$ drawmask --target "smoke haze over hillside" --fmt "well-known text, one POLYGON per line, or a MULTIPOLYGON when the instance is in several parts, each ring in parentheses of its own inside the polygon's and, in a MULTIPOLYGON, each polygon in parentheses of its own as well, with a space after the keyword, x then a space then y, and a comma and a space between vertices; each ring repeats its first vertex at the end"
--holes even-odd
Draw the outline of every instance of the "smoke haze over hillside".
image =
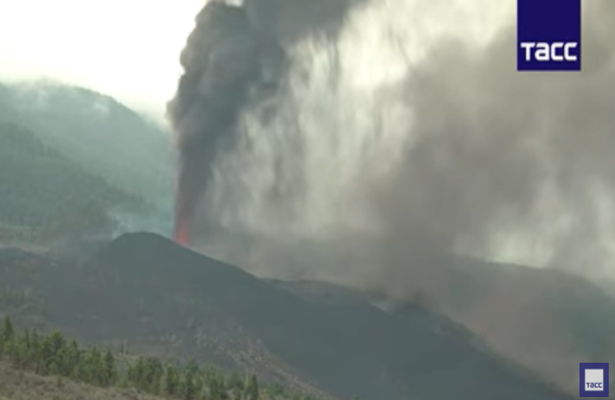
POLYGON ((306 1, 246 0, 242 8, 210 3, 201 14, 182 58, 185 72, 169 111, 182 157, 178 219, 193 222, 192 244, 265 274, 305 274, 381 285, 398 292, 410 280, 438 281, 437 266, 446 255, 454 253, 564 268, 598 278, 615 274, 608 266, 615 256, 613 227, 615 192, 615 135, 615 3, 608 0, 585 1, 583 20, 583 73, 517 73, 514 1, 443 2, 422 0, 330 1, 326 11, 306 1), (247 239, 235 247, 211 233, 220 228, 247 239), (223 18, 206 17, 216 8, 235 17, 223 18))

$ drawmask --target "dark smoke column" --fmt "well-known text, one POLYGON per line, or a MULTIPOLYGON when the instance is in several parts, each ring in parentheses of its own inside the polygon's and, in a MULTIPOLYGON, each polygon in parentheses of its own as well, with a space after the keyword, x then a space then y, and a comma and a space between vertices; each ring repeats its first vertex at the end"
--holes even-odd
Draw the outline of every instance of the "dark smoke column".
POLYGON ((263 66, 275 58, 277 48, 260 37, 251 26, 245 11, 241 8, 211 1, 203 9, 196 18, 196 27, 189 37, 180 59, 184 70, 175 97, 168 105, 168 112, 179 154, 179 171, 177 183, 174 238, 181 244, 189 244, 194 227, 195 213, 212 178, 213 166, 216 160, 232 147, 236 138, 236 124, 241 107, 248 101, 249 93, 258 92, 253 89, 263 85, 263 66))

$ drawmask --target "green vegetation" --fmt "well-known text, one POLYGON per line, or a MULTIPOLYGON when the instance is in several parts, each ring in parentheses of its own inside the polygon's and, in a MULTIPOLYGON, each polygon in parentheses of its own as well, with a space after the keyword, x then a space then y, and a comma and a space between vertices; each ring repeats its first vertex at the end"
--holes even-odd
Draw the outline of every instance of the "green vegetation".
POLYGON ((43 81, 24 84, 0 85, 0 123, 12 123, 30 130, 45 144, 58 151, 85 171, 100 177, 124 192, 143 197, 149 203, 163 210, 171 206, 173 161, 169 136, 153 123, 109 96, 87 89, 49 81, 43 81))
POLYGON ((225 374, 220 370, 210 366, 204 368, 193 360, 184 365, 166 363, 155 357, 134 357, 125 353, 115 354, 110 349, 102 349, 92 346, 86 349, 81 348, 76 341, 69 341, 57 330, 45 336, 27 329, 20 331, 16 330, 10 318, 6 317, 0 329, 0 362, 7 362, 18 371, 34 373, 38 375, 55 377, 58 386, 62 386, 65 380, 82 383, 101 388, 118 388, 135 390, 139 393, 173 399, 194 400, 309 400, 315 398, 309 395, 287 391, 279 384, 266 385, 262 389, 256 375, 249 375, 243 380, 238 373, 225 374))
POLYGON ((15 241, 39 244, 59 236, 81 236, 85 233, 98 233, 146 230, 166 234, 172 225, 173 161, 170 138, 160 127, 110 97, 87 89, 50 82, 39 82, 27 84, 0 85, 0 242, 15 241))
POLYGON ((30 131, 12 124, 0 124, 0 238, 37 242, 64 236, 79 236, 86 233, 106 231, 114 229, 114 221, 109 211, 115 208, 134 209, 145 209, 143 201, 135 197, 124 193, 108 184, 102 178, 85 172, 77 165, 53 149, 45 145, 30 131))

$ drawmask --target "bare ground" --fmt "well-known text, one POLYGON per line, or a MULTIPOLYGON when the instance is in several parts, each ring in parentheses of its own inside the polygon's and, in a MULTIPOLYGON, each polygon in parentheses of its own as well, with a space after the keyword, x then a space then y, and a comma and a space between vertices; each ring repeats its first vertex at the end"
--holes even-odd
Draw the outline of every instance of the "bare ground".
POLYGON ((66 380, 60 380, 56 377, 44 377, 27 372, 17 371, 4 363, 0 363, 0 400, 112 400, 163 400, 161 398, 139 393, 133 389, 112 388, 106 389, 66 380))

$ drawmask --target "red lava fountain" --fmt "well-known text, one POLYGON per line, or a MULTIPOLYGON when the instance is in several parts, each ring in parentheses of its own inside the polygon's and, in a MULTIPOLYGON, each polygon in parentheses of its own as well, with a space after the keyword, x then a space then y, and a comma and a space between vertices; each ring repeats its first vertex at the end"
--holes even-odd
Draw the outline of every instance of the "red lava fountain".
POLYGON ((190 224, 191 216, 188 205, 184 196, 181 195, 181 190, 178 190, 176 197, 175 216, 174 239, 178 244, 185 246, 190 245, 191 228, 190 224))
POLYGON ((187 222, 183 221, 177 221, 176 224, 174 234, 174 238, 177 243, 184 246, 188 246, 190 244, 190 240, 189 227, 187 222))

